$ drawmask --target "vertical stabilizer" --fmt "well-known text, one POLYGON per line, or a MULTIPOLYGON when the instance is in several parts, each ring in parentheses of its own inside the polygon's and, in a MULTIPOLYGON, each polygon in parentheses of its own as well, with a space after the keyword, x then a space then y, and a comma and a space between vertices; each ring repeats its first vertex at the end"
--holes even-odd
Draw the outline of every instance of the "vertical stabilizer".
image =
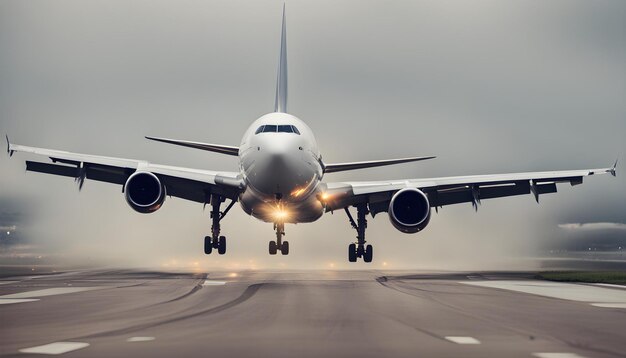
POLYGON ((288 90, 287 69, 286 40, 286 27, 285 6, 284 4, 283 9, 282 25, 281 40, 278 71, 277 78, 275 105, 274 111, 277 112, 286 113, 287 109, 287 94, 288 90))

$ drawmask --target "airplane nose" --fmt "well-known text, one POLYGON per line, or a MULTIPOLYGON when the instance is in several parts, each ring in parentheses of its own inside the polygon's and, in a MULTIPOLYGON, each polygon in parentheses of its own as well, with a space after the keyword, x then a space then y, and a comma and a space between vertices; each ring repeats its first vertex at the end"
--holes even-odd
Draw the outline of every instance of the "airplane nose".
POLYGON ((301 172, 303 167, 300 157, 293 155, 293 151, 291 152, 284 147, 284 142, 279 145, 266 143, 266 145, 260 148, 259 169, 259 174, 256 178, 256 185, 264 191, 274 194, 279 192, 283 195, 287 195, 302 185, 303 174, 301 172))
POLYGON ((267 161, 269 169, 276 174, 280 175, 284 175, 289 168, 287 161, 283 154, 277 152, 274 153, 268 153, 267 157, 267 161))
POLYGON ((275 141, 268 141, 270 142, 263 143, 263 145, 259 147, 259 150, 264 154, 269 157, 273 157, 279 155, 284 155, 287 150, 289 146, 288 143, 281 142, 275 141))

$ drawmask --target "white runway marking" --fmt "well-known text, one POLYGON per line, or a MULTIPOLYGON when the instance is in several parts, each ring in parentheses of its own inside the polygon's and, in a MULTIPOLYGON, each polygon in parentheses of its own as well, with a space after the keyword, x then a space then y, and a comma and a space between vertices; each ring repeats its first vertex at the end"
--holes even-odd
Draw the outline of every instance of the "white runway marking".
POLYGON ((519 280, 515 281, 509 280, 504 280, 500 281, 466 281, 460 283, 483 287, 503 289, 512 291, 528 293, 543 296, 568 300, 593 303, 596 304, 626 304, 626 290, 620 290, 589 285, 555 282, 550 282, 535 280, 519 280))
POLYGON ((48 344, 29 348, 22 349, 18 350, 23 353, 40 354, 57 355, 73 351, 84 348, 89 346, 89 343, 77 342, 57 342, 48 344))
POLYGON ((16 283, 20 281, 0 281, 0 285, 9 284, 16 283))
POLYGON ((626 287, 625 285, 609 284, 601 283, 597 283, 593 285, 600 286, 614 288, 622 289, 626 289, 626 287))
POLYGON ((591 305, 596 307, 609 308, 626 308, 626 303, 592 303, 591 305))
POLYGON ((155 337, 149 337, 145 336, 147 337, 132 337, 127 339, 127 342, 144 342, 151 341, 155 340, 155 337))
POLYGON ((215 281, 205 280, 202 284, 202 286, 211 286, 220 285, 224 285, 227 283, 224 281, 215 281))
POLYGON ((586 357, 573 353, 533 353, 533 356, 540 358, 584 358, 586 357))
POLYGON ((0 296, 0 299, 9 299, 17 298, 15 299, 41 297, 48 296, 57 295, 87 291, 108 288, 106 287, 63 287, 61 288, 52 288, 25 292, 5 295, 0 296))
POLYGON ((446 336, 445 339, 452 342, 459 344, 480 344, 480 341, 472 337, 456 336, 446 336))
POLYGON ((0 299, 0 305, 5 304, 10 304, 23 303, 28 302, 39 301, 39 299, 0 299))

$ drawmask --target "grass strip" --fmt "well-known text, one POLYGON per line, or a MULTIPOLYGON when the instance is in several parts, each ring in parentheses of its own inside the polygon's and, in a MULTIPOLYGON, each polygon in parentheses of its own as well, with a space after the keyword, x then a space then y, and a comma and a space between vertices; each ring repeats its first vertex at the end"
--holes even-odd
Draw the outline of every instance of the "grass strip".
POLYGON ((626 285, 626 272, 616 271, 549 271, 547 272, 541 272, 538 274, 538 278, 546 280, 564 282, 574 282, 597 283, 602 283, 622 285, 626 285))

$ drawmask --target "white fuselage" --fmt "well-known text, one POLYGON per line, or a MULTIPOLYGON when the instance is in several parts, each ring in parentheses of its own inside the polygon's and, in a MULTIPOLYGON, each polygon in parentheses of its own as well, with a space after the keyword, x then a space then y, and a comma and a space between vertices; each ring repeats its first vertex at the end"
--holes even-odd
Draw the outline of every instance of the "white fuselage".
POLYGON ((321 190, 320 185, 323 174, 321 156, 314 136, 311 130, 303 121, 292 115, 285 113, 269 113, 254 121, 243 136, 239 152, 240 168, 246 188, 239 198, 240 205, 246 213, 266 222, 282 222, 287 223, 310 222, 317 220, 324 213, 324 208, 318 197, 321 190))

